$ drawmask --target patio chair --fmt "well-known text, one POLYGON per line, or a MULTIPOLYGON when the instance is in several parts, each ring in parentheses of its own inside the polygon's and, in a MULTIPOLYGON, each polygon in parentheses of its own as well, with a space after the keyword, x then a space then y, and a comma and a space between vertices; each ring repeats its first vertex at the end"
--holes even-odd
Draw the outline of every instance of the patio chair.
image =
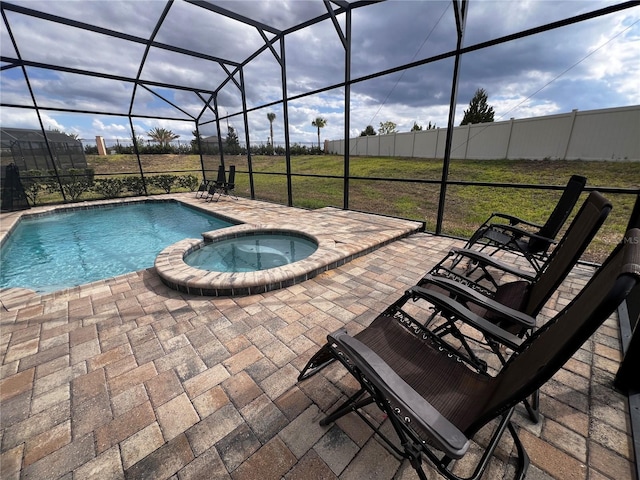
MULTIPOLYGON (((438 266, 406 292, 404 299, 425 300, 433 304, 435 312, 448 319, 432 330, 440 336, 452 335, 458 340, 473 360, 482 363, 474 354, 467 341, 469 337, 458 328, 457 324, 461 319, 447 311, 447 304, 442 302, 440 296, 434 296, 433 292, 438 292, 447 298, 452 297, 463 303, 474 315, 495 324, 519 337, 525 336, 536 326, 535 318, 578 261, 608 216, 612 208, 611 203, 597 191, 590 193, 571 223, 565 234, 551 254, 546 267, 538 276, 532 277, 528 274, 485 254, 471 250, 457 250, 454 255, 467 255, 474 259, 483 270, 482 280, 491 275, 494 291, 483 288, 473 288, 480 284, 471 279, 464 280, 441 277, 442 269, 438 266), (490 268, 500 273, 506 273, 519 279, 499 284, 494 273, 490 268)), ((489 341, 488 345, 502 360, 499 345, 489 341)), ((473 318, 466 323, 473 324, 473 318)))
POLYGON ((553 243, 556 236, 566 221, 574 207, 588 179, 578 175, 573 175, 569 180, 557 204, 543 226, 509 214, 495 212, 482 224, 470 238, 465 247, 470 248, 478 244, 480 252, 490 247, 492 255, 501 250, 506 250, 525 257, 536 272, 541 270, 547 258, 549 249, 553 243), (494 223, 501 219, 509 223, 494 223))
POLYGON ((236 169, 235 165, 231 165, 229 170, 229 174, 228 181, 225 182, 223 189, 224 194, 233 198, 237 200, 237 197, 232 193, 235 188, 235 179, 236 169))
POLYGON ((517 455, 515 478, 524 479, 529 463, 528 456, 511 420, 515 407, 545 384, 571 357, 615 310, 640 280, 640 229, 628 230, 624 241, 620 243, 583 289, 561 312, 526 339, 495 377, 473 369, 449 346, 400 309, 393 305, 375 319, 371 325, 352 337, 344 329, 328 335, 326 345, 312 358, 300 375, 304 378, 318 356, 338 359, 359 384, 360 388, 332 413, 319 422, 326 425, 353 411, 378 434, 394 452, 407 459, 422 480, 427 480, 421 464, 425 456, 446 478, 459 479, 452 471, 454 461, 465 456, 470 449, 471 440, 480 429, 490 424, 494 427, 489 441, 478 445, 482 453, 470 478, 477 479, 484 473, 503 434, 507 429, 515 444, 517 455), (388 418, 397 437, 399 445, 386 436, 361 410, 372 403, 376 404, 388 418))
MULTIPOLYGON (((612 208, 610 202, 598 192, 592 192, 585 201, 558 245, 552 253, 547 267, 542 274, 535 278, 480 252, 468 251, 478 259, 489 262, 492 267, 521 279, 497 285, 494 292, 474 287, 473 280, 465 281, 438 276, 436 268, 426 275, 393 304, 393 308, 402 309, 410 300, 427 302, 428 317, 420 321, 422 328, 429 329, 433 335, 442 338, 449 336, 454 337, 449 343, 459 350, 458 355, 464 357, 479 371, 488 371, 488 364, 478 353, 487 351, 496 356, 502 365, 506 363, 505 348, 515 351, 519 349, 524 337, 531 334, 536 326, 536 318, 541 310, 575 265, 604 222, 612 208), (505 332, 510 335, 494 336, 495 331, 505 332), (438 318, 442 321, 431 326, 438 318)), ((539 421, 538 397, 535 393, 531 399, 523 402, 533 422, 539 421)))
POLYGON ((203 180, 199 186, 197 192, 196 190, 195 198, 200 198, 208 192, 208 187, 211 181, 204 179, 203 180))
POLYGON ((226 175, 225 170, 223 165, 219 165, 218 170, 216 181, 209 184, 208 190, 206 195, 205 200, 210 202, 213 197, 214 197, 216 193, 220 194, 223 190, 224 186, 226 182, 226 175))
MULTIPOLYGON (((585 201, 558 245, 551 254, 546 267, 537 277, 531 278, 524 273, 496 261, 491 257, 476 256, 479 265, 487 269, 487 265, 521 279, 497 285, 495 291, 488 295, 458 281, 429 274, 406 292, 405 298, 411 296, 412 301, 427 301, 433 310, 430 320, 438 315, 445 320, 430 330, 441 338, 451 335, 471 361, 484 372, 488 370, 488 363, 478 356, 476 346, 480 345, 497 357, 503 366, 506 362, 505 352, 520 349, 520 341, 515 339, 530 335, 537 326, 536 317, 576 264, 597 233, 612 209, 610 202, 597 192, 592 192, 585 201), (494 325, 514 335, 508 342, 496 340, 491 334, 494 325), (467 310, 463 313, 451 309, 450 297, 458 301, 452 305, 463 304, 467 310), (458 324, 473 328, 468 335, 458 324)), ((539 420, 539 395, 536 391, 524 404, 531 420, 536 424, 539 420)))

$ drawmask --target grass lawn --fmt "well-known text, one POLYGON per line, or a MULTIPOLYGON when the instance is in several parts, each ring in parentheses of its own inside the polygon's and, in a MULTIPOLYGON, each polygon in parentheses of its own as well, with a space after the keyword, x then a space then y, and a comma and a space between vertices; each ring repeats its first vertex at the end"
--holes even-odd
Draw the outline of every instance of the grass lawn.
MULTIPOLYGON (((429 159, 374 157, 350 157, 349 208, 364 211, 425 221, 429 232, 435 229, 440 188, 438 184, 419 183, 411 180, 441 181, 442 161, 429 159), (375 177, 374 181, 357 177, 375 177)), ((572 174, 587 176, 587 187, 640 188, 640 162, 495 160, 452 160, 448 179, 452 181, 553 185, 564 186, 572 174)), ((494 211, 506 212, 535 222, 544 223, 562 192, 544 190, 448 185, 443 228, 445 234, 467 237, 494 211)), ((343 207, 344 168, 342 156, 291 156, 293 206, 313 209, 328 206, 343 207), (324 175, 338 178, 323 178, 303 175, 324 175)), ((253 156, 252 163, 256 199, 287 204, 286 158, 280 156, 253 156)), ((635 199, 633 195, 605 194, 613 203, 614 209, 597 238, 589 248, 586 258, 595 262, 604 259, 623 233, 635 199)), ((146 176, 164 172, 174 172, 178 175, 193 174, 200 176, 201 163, 198 155, 143 155, 140 159, 146 176)), ((87 156, 88 163, 95 169, 96 179, 105 174, 113 175, 139 174, 139 167, 134 155, 112 155, 107 157, 87 156)), ((236 192, 239 196, 250 197, 247 157, 242 156, 225 156, 226 166, 233 164, 237 167, 236 192)), ((219 157, 204 157, 207 178, 215 178, 219 157)), ((81 197, 88 200, 92 194, 81 197)))

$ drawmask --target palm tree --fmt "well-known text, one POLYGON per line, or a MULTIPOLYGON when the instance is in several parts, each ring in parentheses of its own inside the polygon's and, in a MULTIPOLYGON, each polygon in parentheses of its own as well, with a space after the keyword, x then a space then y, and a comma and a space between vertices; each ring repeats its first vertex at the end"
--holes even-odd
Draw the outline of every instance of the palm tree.
POLYGON ((312 121, 312 126, 317 127, 318 143, 318 147, 320 151, 320 129, 326 126, 327 122, 323 117, 317 117, 316 119, 312 121))
POLYGON ((169 146, 170 142, 180 137, 180 135, 175 134, 170 130, 162 128, 157 127, 150 130, 147 134, 148 137, 157 142, 162 146, 169 146))
POLYGON ((273 148, 273 121, 275 120, 276 116, 276 114, 271 112, 269 113, 267 113, 267 117, 270 123, 270 133, 271 145, 273 148))

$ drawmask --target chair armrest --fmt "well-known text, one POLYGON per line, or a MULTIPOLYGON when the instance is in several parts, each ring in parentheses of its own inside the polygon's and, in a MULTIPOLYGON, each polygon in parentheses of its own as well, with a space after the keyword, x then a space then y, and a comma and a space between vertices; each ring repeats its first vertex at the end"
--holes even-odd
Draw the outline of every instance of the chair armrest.
POLYGON ((415 286, 410 289, 406 292, 416 298, 421 298, 431 303, 441 310, 453 315, 458 319, 482 332, 485 336, 489 337, 497 342, 515 350, 519 349, 523 341, 520 337, 514 335, 472 312, 462 304, 447 296, 431 290, 415 286))
POLYGON ((478 262, 485 266, 489 266, 529 281, 533 281, 537 278, 530 273, 516 268, 508 264, 499 261, 487 254, 476 250, 459 248, 452 248, 449 254, 462 256, 478 262))
POLYGON ((513 236, 519 238, 523 237, 527 237, 547 242, 551 244, 555 243, 555 240, 547 237, 542 236, 536 233, 525 230, 516 226, 504 224, 499 224, 493 223, 489 225, 489 229, 498 229, 502 231, 507 231, 513 234, 513 236))
POLYGON ((408 412, 424 431, 428 433, 437 448, 453 458, 461 458, 469 448, 470 443, 466 436, 454 425, 437 411, 434 407, 401 378, 388 364, 371 349, 355 338, 348 335, 343 329, 328 336, 328 341, 337 345, 349 359, 384 396, 388 400, 395 406, 399 407, 401 411, 408 412))
POLYGON ((442 277, 435 276, 428 274, 420 282, 420 286, 414 287, 408 291, 413 292, 413 288, 418 288, 417 293, 421 292, 424 283, 435 285, 450 292, 455 295, 458 302, 465 302, 469 301, 500 315, 504 316, 526 328, 531 328, 535 327, 536 323, 534 318, 522 312, 509 307, 502 304, 457 281, 442 277))
POLYGON ((503 218, 509 221, 509 225, 516 225, 521 223, 527 225, 537 228, 542 228, 542 225, 520 218, 516 216, 498 212, 494 212, 486 223, 489 223, 489 220, 494 217, 503 218))

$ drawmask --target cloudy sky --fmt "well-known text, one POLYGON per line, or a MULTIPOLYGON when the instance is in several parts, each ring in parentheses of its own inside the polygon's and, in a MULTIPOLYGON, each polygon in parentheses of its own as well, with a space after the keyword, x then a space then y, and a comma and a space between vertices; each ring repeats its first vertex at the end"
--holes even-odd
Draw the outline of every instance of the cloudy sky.
MULTIPOLYGON (((151 118, 133 118, 136 134, 143 136, 154 127, 169 128, 186 142, 192 139, 193 119, 200 117, 202 134, 215 134, 214 116, 204 103, 231 72, 275 35, 273 31, 257 29, 181 0, 172 3, 146 57, 144 40, 150 39, 168 3, 160 0, 115 1, 111 0, 11 0, 7 3, 130 35, 133 42, 26 15, 22 11, 4 10, 9 24, 1 26, 0 51, 3 58, 0 85, 2 127, 38 128, 38 119, 32 111, 7 105, 33 105, 21 68, 7 68, 18 55, 27 61, 101 73, 113 78, 102 78, 29 66, 26 70, 38 106, 99 113, 80 114, 42 110, 44 127, 74 133, 91 144, 96 135, 127 142, 131 135, 127 112, 151 118), (201 53, 202 59, 158 46, 158 43, 201 53), (166 85, 183 85, 199 92, 170 88, 166 85), (14 48, 8 30, 13 34, 18 52, 14 48), (139 77, 141 86, 128 81, 139 77), (157 115, 177 120, 156 120, 157 115)), ((461 64, 456 125, 477 88, 486 89, 497 121, 569 112, 640 104, 640 6, 624 11, 464 55, 461 64)), ((356 79, 453 50, 456 40, 452 1, 391 0, 352 11, 351 79, 356 79)), ((409 131, 415 122, 425 127, 429 122, 443 128, 447 124, 453 60, 447 59, 351 85, 351 136, 356 136, 369 124, 377 130, 381 122, 393 121, 399 131, 409 131)), ((591 0, 583 1, 528 0, 470 0, 464 47, 622 2, 591 0)), ((344 82, 344 49, 331 19, 286 36, 287 93, 291 97, 344 82)), ((250 142, 254 144, 266 143, 270 134, 267 113, 275 113, 274 134, 276 145, 284 142, 283 105, 258 108, 283 97, 279 59, 268 49, 247 64, 243 72, 249 113, 250 142)), ((327 120, 321 139, 336 139, 344 137, 344 88, 336 88, 288 102, 290 142, 308 143, 317 141, 317 132, 310 122, 320 115, 327 120)), ((320 0, 237 0, 211 2, 282 31, 327 12, 320 0)), ((226 115, 244 143, 241 96, 235 82, 228 82, 216 97, 221 115, 226 115)), ((339 25, 344 29, 345 15, 338 15, 339 25)))

